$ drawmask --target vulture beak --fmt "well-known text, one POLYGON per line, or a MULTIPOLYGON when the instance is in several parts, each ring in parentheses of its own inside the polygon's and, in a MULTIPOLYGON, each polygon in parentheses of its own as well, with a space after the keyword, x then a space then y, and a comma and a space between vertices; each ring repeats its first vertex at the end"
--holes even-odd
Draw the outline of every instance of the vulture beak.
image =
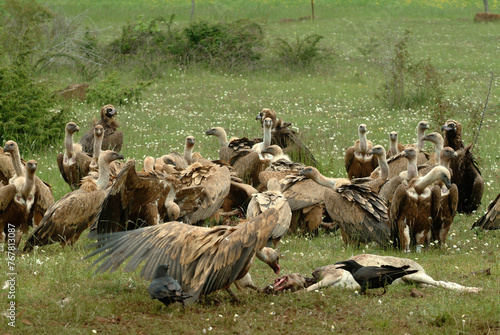
POLYGON ((271 267, 276 274, 278 275, 281 269, 280 265, 278 263, 274 263, 276 264, 272 264, 274 265, 272 266, 271 267))
POLYGON ((451 180, 445 176, 442 179, 442 180, 447 188, 448 188, 449 190, 452 185, 451 180))
POLYGON ((117 157, 117 159, 122 159, 123 161, 124 157, 122 154, 118 153, 116 153, 117 157))
POLYGON ((262 114, 260 113, 256 116, 256 120, 262 120, 262 114))
POLYGON ((457 158, 458 156, 457 152, 455 151, 454 150, 452 157, 457 158))
POLYGON ((106 111, 106 115, 110 117, 114 116, 116 114, 116 110, 113 108, 107 108, 106 111))
POLYGON ((206 131, 205 134, 206 135, 213 135, 213 129, 210 129, 206 131))

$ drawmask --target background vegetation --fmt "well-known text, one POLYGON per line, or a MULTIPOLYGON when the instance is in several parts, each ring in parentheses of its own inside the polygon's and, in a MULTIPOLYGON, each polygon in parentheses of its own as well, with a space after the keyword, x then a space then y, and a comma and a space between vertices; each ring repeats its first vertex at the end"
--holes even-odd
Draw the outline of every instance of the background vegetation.
MULTIPOLYGON (((192 134, 197 140, 196 149, 206 156, 216 158, 218 142, 203 131, 214 125, 225 127, 230 136, 260 136, 261 130, 254 116, 264 107, 274 108, 286 120, 292 122, 329 177, 345 176, 343 151, 356 140, 358 123, 366 123, 370 131, 368 136, 374 143, 388 145, 388 132, 398 129, 402 143, 416 142, 415 127, 420 120, 427 119, 436 132, 447 118, 453 117, 463 123, 466 143, 472 143, 484 107, 492 73, 493 82, 483 124, 475 150, 486 185, 483 203, 476 214, 469 216, 456 215, 447 247, 407 256, 418 260, 432 277, 485 288, 475 296, 426 287, 423 299, 411 298, 408 286, 391 287, 384 297, 359 297, 348 291, 327 289, 316 292, 271 296, 242 293, 242 303, 234 305, 223 291, 185 309, 178 306, 165 308, 150 300, 146 292, 147 283, 136 274, 117 273, 94 276, 81 257, 88 253, 84 238, 73 249, 50 246, 17 257, 17 329, 9 328, 4 317, 0 329, 10 333, 85 333, 98 332, 157 333, 168 331, 179 333, 318 333, 327 332, 360 333, 499 333, 498 259, 500 240, 497 232, 471 232, 470 226, 500 191, 499 144, 499 41, 498 24, 475 24, 471 18, 482 9, 482 1, 315 1, 315 21, 306 18, 311 13, 309 1, 258 0, 254 1, 196 1, 194 20, 190 22, 190 1, 52 1, 44 2, 8 0, 3 3, 0 30, 0 136, 2 143, 13 138, 20 143, 23 157, 39 161, 38 175, 53 186, 56 199, 70 191, 57 170, 55 158, 62 149, 63 124, 72 120, 85 131, 103 104, 115 103, 125 138, 123 155, 141 161, 146 155, 159 156, 172 150, 181 151, 185 137, 192 134), (64 101, 56 93, 72 83, 90 83, 87 101, 64 101), (470 274, 491 266, 492 276, 470 274)), ((338 234, 321 231, 317 239, 291 235, 281 246, 283 271, 308 274, 317 266, 333 263, 361 252, 401 255, 370 246, 362 250, 345 248, 338 234)), ((251 271, 259 287, 271 283, 275 276, 258 261, 251 271)), ((499 12, 498 4, 490 1, 490 12, 499 12)))

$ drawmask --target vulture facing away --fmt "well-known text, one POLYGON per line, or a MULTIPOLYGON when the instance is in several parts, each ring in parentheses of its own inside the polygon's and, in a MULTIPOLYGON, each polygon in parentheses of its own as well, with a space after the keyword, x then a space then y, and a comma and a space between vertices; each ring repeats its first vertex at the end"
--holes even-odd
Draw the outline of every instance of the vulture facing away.
POLYGON ((105 151, 100 155, 99 164, 99 179, 95 180, 89 176, 85 177, 82 182, 81 188, 65 195, 50 207, 40 223, 33 231, 25 244, 24 251, 28 252, 32 250, 34 246, 40 246, 49 244, 60 241, 63 247, 67 244, 72 245, 78 240, 82 232, 90 226, 98 213, 105 198, 108 188, 110 172, 109 171, 109 166, 112 161, 119 159, 123 159, 123 155, 110 151, 105 151))
POLYGON ((151 280, 159 265, 167 265, 166 275, 176 280, 180 285, 184 293, 190 296, 183 300, 187 303, 196 302, 200 296, 209 294, 221 289, 229 290, 231 284, 246 275, 249 269, 255 253, 266 245, 275 227, 275 223, 279 220, 278 209, 271 208, 253 219, 233 227, 227 226, 216 226, 209 228, 190 225, 177 222, 171 222, 129 231, 100 236, 96 245, 97 249, 85 258, 102 254, 92 265, 102 262, 95 272, 115 271, 130 258, 124 270, 133 271, 145 260, 140 274, 147 280, 151 280))
POLYGON ((378 165, 377 160, 374 159, 372 154, 368 152, 373 146, 372 142, 366 139, 367 127, 364 123, 358 126, 358 132, 359 138, 354 145, 347 148, 345 152, 344 162, 349 179, 366 177, 370 175, 378 165))
POLYGON ((6 242, 7 231, 15 230, 15 247, 17 248, 21 240, 22 234, 27 233, 33 220, 33 213, 32 208, 34 204, 36 188, 35 183, 35 172, 37 168, 37 161, 31 160, 26 163, 25 172, 22 176, 13 177, 8 185, 0 187, 0 242, 6 242))
POLYGON ((120 152, 123 144, 123 132, 118 130, 119 124, 116 119, 117 112, 113 105, 106 105, 101 108, 100 114, 101 120, 94 122, 93 126, 89 129, 87 133, 83 135, 79 142, 81 145, 83 151, 92 156, 94 152, 94 128, 97 123, 104 128, 104 136, 102 144, 102 150, 112 150, 116 152, 120 152))
POLYGON ((487 212, 473 224, 472 228, 479 227, 483 229, 488 230, 500 229, 500 192, 492 203, 490 203, 487 209, 487 212))
POLYGON ((484 181, 472 152, 473 145, 464 146, 462 139, 462 125, 458 122, 453 120, 449 120, 441 128, 444 132, 444 146, 448 146, 455 150, 458 156, 457 159, 452 160, 450 167, 452 171, 452 182, 458 186, 459 193, 458 213, 470 214, 477 209, 481 202, 484 189, 484 181))
POLYGON ((362 184, 353 184, 347 179, 341 179, 325 178, 315 167, 307 167, 299 173, 313 180, 320 185, 325 186, 324 195, 325 206, 331 219, 339 224, 342 234, 343 239, 346 244, 355 244, 375 242, 385 248, 389 243, 389 231, 387 208, 384 201, 366 185, 362 184))
POLYGON ((278 119, 275 111, 266 107, 256 116, 256 120, 260 120, 262 126, 266 118, 271 118, 272 122, 271 144, 275 144, 283 148, 286 154, 290 155, 294 161, 297 161, 309 165, 317 166, 317 161, 307 147, 302 143, 297 134, 293 129, 289 128, 292 123, 283 121, 282 119, 278 119))

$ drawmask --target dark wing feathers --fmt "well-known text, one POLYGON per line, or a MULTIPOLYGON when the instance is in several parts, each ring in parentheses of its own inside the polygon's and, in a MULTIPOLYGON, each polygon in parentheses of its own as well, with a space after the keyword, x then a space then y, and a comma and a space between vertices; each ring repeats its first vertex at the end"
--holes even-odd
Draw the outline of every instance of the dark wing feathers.
POLYGON ((483 229, 487 229, 491 230, 496 229, 500 229, 500 192, 495 199, 495 200, 490 203, 485 214, 473 224, 472 228, 479 227, 483 229))

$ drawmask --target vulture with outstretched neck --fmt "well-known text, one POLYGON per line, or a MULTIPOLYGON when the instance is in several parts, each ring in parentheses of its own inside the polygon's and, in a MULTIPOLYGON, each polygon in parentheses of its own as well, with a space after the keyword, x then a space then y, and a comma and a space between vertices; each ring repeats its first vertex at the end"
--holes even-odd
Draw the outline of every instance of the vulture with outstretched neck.
POLYGON ((309 165, 317 166, 317 161, 309 150, 301 141, 295 130, 290 128, 292 122, 285 122, 281 119, 278 119, 275 111, 269 108, 265 108, 256 116, 256 120, 260 120, 262 126, 266 118, 271 118, 272 122, 271 144, 275 144, 281 147, 286 154, 290 155, 293 160, 309 165))
POLYGON ((29 252, 36 246, 41 246, 60 241, 63 247, 67 244, 72 245, 78 240, 83 231, 90 226, 100 209, 106 195, 109 183, 110 170, 109 166, 112 161, 124 158, 121 154, 109 150, 101 153, 99 160, 99 178, 96 180, 89 176, 83 178, 81 187, 73 192, 69 193, 64 196, 50 207, 40 223, 33 231, 25 244, 24 251, 29 252))
POLYGON ((487 230, 491 230, 500 229, 500 192, 492 203, 490 203, 485 214, 474 223, 472 228, 480 227, 479 228, 487 230))
POLYGON ((273 123, 273 122, 270 118, 266 118, 263 122, 263 139, 261 143, 256 144, 251 148, 260 154, 261 158, 263 158, 261 152, 266 149, 271 145, 271 134, 273 123))
POLYGON ((196 302, 200 297, 222 289, 230 290, 230 285, 237 280, 242 279, 248 272, 255 253, 266 245, 272 233, 279 218, 278 210, 273 208, 266 211, 252 220, 247 221, 236 226, 216 226, 209 228, 189 225, 178 222, 171 222, 130 231, 100 236, 96 245, 97 249, 85 258, 102 254, 93 264, 101 263, 95 272, 115 271, 126 261, 125 271, 133 271, 145 261, 140 274, 147 280, 152 279, 158 266, 162 264, 167 265, 166 275, 176 280, 180 285, 184 294, 191 296, 183 300, 187 303, 196 302))
POLYGON ((351 184, 350 180, 343 178, 334 179, 324 177, 315 167, 306 167, 299 173, 313 180, 318 184, 325 187, 324 194, 325 206, 331 219, 339 224, 345 244, 357 244, 375 242, 385 248, 389 243, 389 231, 387 208, 384 201, 366 185, 362 184, 351 184))
POLYGON ((400 153, 405 149, 404 145, 398 142, 398 132, 394 131, 393 131, 389 133, 390 145, 389 149, 387 152, 387 158, 394 156, 400 153))
POLYGON ((74 133, 79 132, 79 127, 73 122, 68 122, 65 127, 65 149, 64 154, 57 154, 57 163, 62 177, 72 190, 75 190, 79 188, 82 178, 86 176, 90 170, 90 165, 93 159, 83 151, 81 145, 77 143, 74 143, 73 139, 74 133))
POLYGON ((229 162, 232 157, 240 150, 245 149, 250 149, 256 144, 262 141, 259 139, 250 140, 247 138, 233 138, 228 141, 226 131, 221 127, 215 127, 206 131, 204 135, 211 136, 215 136, 219 141, 220 146, 219 153, 219 159, 225 162, 229 162))
POLYGON ((349 179, 366 177, 370 175, 378 165, 377 161, 369 151, 373 146, 372 142, 366 139, 367 127, 364 123, 358 126, 358 132, 359 138, 354 145, 347 148, 345 152, 344 162, 349 179))
MULTIPOLYGON (((52 187, 47 183, 43 181, 37 176, 34 176, 35 182, 35 200, 31 209, 31 213, 33 220, 29 220, 30 224, 38 225, 49 207, 54 204, 55 200, 52 191, 52 187)), ((16 142, 10 140, 6 142, 3 151, 10 153, 12 165, 15 171, 13 178, 20 176, 24 176, 25 170, 23 166, 24 162, 21 158, 18 146, 16 142)))
POLYGON ((450 162, 450 167, 452 171, 452 182, 457 185, 459 192, 459 201, 457 210, 460 213, 470 214, 477 209, 480 204, 484 190, 484 180, 481 174, 476 161, 472 153, 473 143, 465 147, 462 140, 462 125, 458 122, 453 120, 449 120, 443 125, 441 129, 444 133, 444 146, 448 146, 454 149, 458 157, 450 162))
MULTIPOLYGON (((416 246, 416 250, 420 251, 422 246, 428 244, 431 240, 433 233, 433 226, 434 222, 446 222, 445 212, 440 213, 442 197, 441 187, 434 183, 442 181, 448 189, 452 188, 450 172, 442 166, 436 167, 424 177, 416 178, 411 179, 407 185, 402 183, 396 190, 391 200, 390 215, 390 219, 392 230, 392 240, 395 241, 395 246, 400 248, 406 252, 410 252, 410 246, 416 246)), ((440 231, 442 227, 436 227, 434 231, 440 231)))
POLYGON ((31 160, 26 163, 25 171, 24 175, 13 177, 8 185, 0 187, 0 243, 6 242, 6 232, 15 229, 15 247, 17 248, 20 242, 22 235, 28 232, 29 228, 32 224, 33 217, 32 210, 35 200, 35 194, 36 190, 35 181, 35 174, 37 167, 37 161, 31 160))
POLYGON ((102 150, 112 150, 116 152, 120 152, 123 144, 123 132, 118 130, 119 124, 116 120, 117 112, 113 105, 106 105, 101 108, 100 114, 101 120, 94 122, 93 126, 89 129, 87 133, 83 135, 79 142, 81 145, 83 151, 92 157, 94 150, 94 128, 97 123, 104 128, 104 135, 102 145, 102 150))

